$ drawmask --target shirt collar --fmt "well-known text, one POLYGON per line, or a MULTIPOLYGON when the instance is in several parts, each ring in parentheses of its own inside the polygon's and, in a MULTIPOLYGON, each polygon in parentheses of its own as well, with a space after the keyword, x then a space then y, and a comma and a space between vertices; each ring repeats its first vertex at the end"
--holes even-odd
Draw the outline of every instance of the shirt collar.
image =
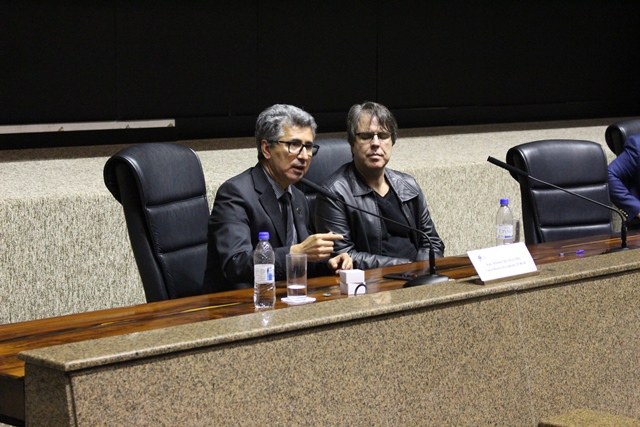
POLYGON ((289 184, 284 190, 269 174, 263 166, 263 170, 270 184, 273 189, 277 199, 280 199, 282 195, 286 192, 287 192, 292 196, 291 186, 289 184))

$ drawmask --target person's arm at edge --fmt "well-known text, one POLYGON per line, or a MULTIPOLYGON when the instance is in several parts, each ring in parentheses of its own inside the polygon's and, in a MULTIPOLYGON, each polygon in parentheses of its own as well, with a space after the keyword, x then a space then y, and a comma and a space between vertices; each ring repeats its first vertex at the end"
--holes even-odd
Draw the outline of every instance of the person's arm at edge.
POLYGON ((610 196, 613 203, 627 214, 630 220, 640 215, 640 200, 632 194, 625 184, 627 181, 637 182, 637 176, 639 172, 640 154, 640 137, 632 136, 627 140, 623 152, 615 159, 610 164, 608 168, 609 188, 610 196))

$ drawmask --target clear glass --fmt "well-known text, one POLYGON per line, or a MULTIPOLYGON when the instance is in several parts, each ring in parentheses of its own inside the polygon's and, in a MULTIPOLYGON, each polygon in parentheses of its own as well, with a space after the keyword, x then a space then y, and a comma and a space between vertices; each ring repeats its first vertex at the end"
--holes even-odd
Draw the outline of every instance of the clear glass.
POLYGON ((297 302, 306 300, 307 296, 307 254, 286 254, 286 268, 287 290, 287 298, 292 302, 297 302))

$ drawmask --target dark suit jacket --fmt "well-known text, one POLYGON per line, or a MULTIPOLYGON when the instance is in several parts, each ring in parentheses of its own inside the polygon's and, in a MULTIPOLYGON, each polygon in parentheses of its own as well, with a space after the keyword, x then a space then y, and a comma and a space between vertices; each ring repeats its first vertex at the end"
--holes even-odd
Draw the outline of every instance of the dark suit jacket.
POLYGON ((612 202, 620 209, 627 213, 629 221, 633 221, 640 212, 640 135, 632 135, 625 142, 624 150, 609 164, 609 189, 612 202))
MULTIPOLYGON (((253 252, 258 241, 258 233, 264 231, 270 232, 270 242, 275 251, 275 262, 276 280, 286 280, 286 255, 290 250, 290 246, 285 246, 286 228, 275 193, 261 165, 257 165, 230 179, 221 185, 217 191, 208 226, 208 246, 207 265, 204 282, 204 293, 208 293, 241 288, 253 287, 253 252)), ((292 185, 292 206, 299 243, 309 236, 309 210, 307 201, 303 193, 292 185)), ((308 277, 331 274, 326 262, 308 262, 308 277)))

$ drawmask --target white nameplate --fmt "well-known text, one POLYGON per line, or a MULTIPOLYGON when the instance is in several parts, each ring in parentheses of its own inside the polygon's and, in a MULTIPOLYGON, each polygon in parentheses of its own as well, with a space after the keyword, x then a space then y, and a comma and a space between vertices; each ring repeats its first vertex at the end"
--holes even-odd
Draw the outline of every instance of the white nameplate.
POLYGON ((467 253, 482 282, 488 282, 516 276, 530 275, 532 273, 537 272, 537 268, 524 242, 514 243, 515 244, 504 245, 469 251, 467 253))

